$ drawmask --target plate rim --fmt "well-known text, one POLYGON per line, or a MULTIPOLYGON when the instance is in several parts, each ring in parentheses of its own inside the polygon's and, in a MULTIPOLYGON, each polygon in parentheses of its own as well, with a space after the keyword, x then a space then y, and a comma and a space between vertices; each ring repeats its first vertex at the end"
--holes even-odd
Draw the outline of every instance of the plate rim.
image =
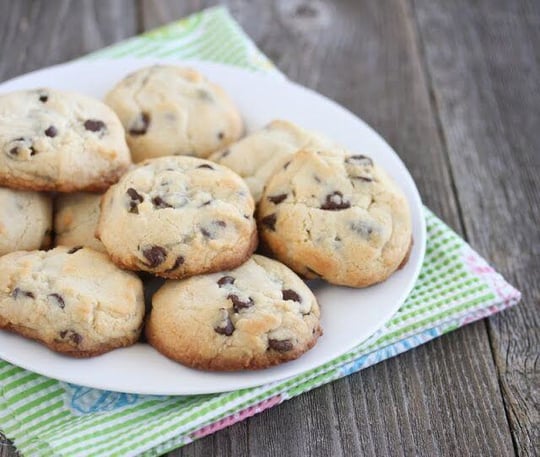
MULTIPOLYGON (((425 216, 423 210, 423 205, 420 193, 410 172, 401 158, 390 144, 372 127, 352 111, 326 96, 310 88, 290 80, 279 72, 269 74, 264 72, 225 63, 193 59, 153 58, 109 58, 105 57, 94 60, 84 57, 68 62, 62 63, 39 69, 0 82, 0 93, 12 90, 9 86, 27 78, 32 78, 49 71, 61 71, 65 67, 100 64, 113 61, 118 62, 136 62, 141 67, 151 64, 160 63, 173 64, 183 66, 205 67, 218 69, 222 67, 258 78, 260 77, 284 86, 291 86, 295 89, 318 99, 338 110, 356 122, 360 122, 377 140, 385 145, 404 174, 408 182, 406 184, 412 192, 413 201, 408 201, 411 205, 411 217, 415 207, 419 212, 419 217, 416 221, 419 225, 419 230, 420 239, 414 238, 413 249, 418 250, 418 259, 407 285, 400 292, 395 306, 378 319, 367 336, 340 354, 345 354, 372 337, 396 314, 416 284, 425 257, 427 237, 425 216)), ((155 389, 147 390, 135 388, 119 388, 104 387, 101 383, 92 381, 81 383, 81 379, 71 375, 52 376, 44 370, 34 368, 25 363, 21 364, 2 355, 2 359, 16 366, 53 379, 96 389, 145 395, 192 395, 230 392, 238 389, 259 387, 268 383, 281 382, 285 380, 317 369, 340 356, 335 355, 309 368, 300 370, 290 375, 280 376, 268 381, 240 383, 233 389, 228 388, 215 390, 201 389, 178 389, 171 394, 171 389, 165 389, 161 391, 155 389)), ((232 373, 241 376, 242 371, 232 373)))

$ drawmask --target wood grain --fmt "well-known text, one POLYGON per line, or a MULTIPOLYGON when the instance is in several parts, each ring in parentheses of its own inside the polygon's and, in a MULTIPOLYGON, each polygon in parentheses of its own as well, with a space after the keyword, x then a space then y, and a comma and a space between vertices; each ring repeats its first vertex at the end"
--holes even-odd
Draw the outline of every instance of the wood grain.
POLYGON ((463 1, 434 3, 428 0, 415 0, 415 7, 423 48, 450 160, 467 235, 473 246, 488 258, 523 294, 523 304, 508 312, 489 319, 490 337, 514 442, 519 455, 537 456, 540 442, 540 287, 538 281, 540 266, 540 215, 539 206, 540 184, 540 85, 540 64, 538 51, 540 42, 540 4, 536 2, 521 2, 463 1))
POLYGON ((82 0, 75 2, 67 0, 37 1, 22 0, 18 1, 0 0, 0 56, 0 82, 19 74, 72 59, 134 34, 137 30, 137 13, 134 0, 121 0, 113 2, 94 2, 90 0, 82 0))

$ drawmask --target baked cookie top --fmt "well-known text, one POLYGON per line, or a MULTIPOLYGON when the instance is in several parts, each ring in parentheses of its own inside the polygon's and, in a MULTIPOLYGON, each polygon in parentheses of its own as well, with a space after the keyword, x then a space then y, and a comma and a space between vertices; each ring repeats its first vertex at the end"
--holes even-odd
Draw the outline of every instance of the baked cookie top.
POLYGON ((49 195, 42 193, 4 188, 0 188, 0 256, 12 252, 20 250, 29 250, 49 247, 51 235, 52 221, 52 203, 49 195))
POLYGON ((54 218, 55 244, 65 246, 81 246, 88 247, 100 252, 106 252, 104 245, 95 237, 100 211, 101 194, 85 193, 80 193, 66 194, 58 196, 55 201, 55 214, 54 218))
POLYGON ((144 314, 144 305, 142 283, 135 274, 121 270, 112 263, 106 255, 89 249, 58 247, 50 251, 14 252, 0 258, 0 326, 38 340, 54 350, 81 357, 100 354, 116 347, 135 343, 141 330, 144 314))
POLYGON ((226 148, 211 155, 209 159, 226 166, 240 175, 248 185, 256 203, 260 200, 265 185, 274 172, 278 169, 296 152, 300 149, 310 147, 327 148, 332 146, 332 141, 314 132, 305 129, 291 122, 283 120, 274 120, 263 128, 252 133, 226 148))
POLYGON ((98 100, 76 93, 45 89, 41 89, 13 92, 0 96, 0 184, 9 187, 66 192, 79 190, 98 191, 104 190, 118 179, 128 167, 131 161, 122 125, 113 111, 98 100))
POLYGON ((169 281, 154 295, 152 312, 146 327, 146 334, 150 343, 166 356, 192 367, 217 370, 229 370, 262 368, 297 358, 314 345, 321 333, 319 307, 313 293, 295 273, 278 262, 255 254, 244 264, 233 270, 193 277, 182 281, 169 281))
POLYGON ((134 161, 139 162, 147 158, 172 155, 190 155, 204 158, 214 151, 221 148, 238 139, 243 132, 243 123, 239 113, 231 99, 221 87, 209 81, 197 71, 191 69, 168 65, 157 65, 141 69, 125 77, 106 95, 106 103, 113 108, 120 118, 125 128, 127 139, 134 161))
POLYGON ((253 200, 246 185, 240 177, 225 167, 202 159, 185 157, 167 157, 147 160, 124 175, 118 183, 110 188, 102 199, 101 212, 97 233, 114 261, 125 268, 148 271, 163 277, 177 278, 235 267, 247 259, 255 248, 257 240, 253 200))
POLYGON ((320 277, 332 283, 357 287, 363 287, 382 281, 398 268, 406 256, 411 244, 411 218, 408 203, 403 193, 388 175, 368 157, 343 150, 321 150, 307 149, 299 152, 272 177, 259 204, 258 220, 262 239, 270 248, 277 258, 307 278, 320 277))

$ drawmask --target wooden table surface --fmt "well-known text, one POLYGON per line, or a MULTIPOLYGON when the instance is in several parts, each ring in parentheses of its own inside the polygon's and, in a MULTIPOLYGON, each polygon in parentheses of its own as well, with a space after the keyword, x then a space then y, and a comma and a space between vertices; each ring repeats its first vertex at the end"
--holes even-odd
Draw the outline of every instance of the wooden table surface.
MULTIPOLYGON (((523 293, 522 303, 516 308, 461 329, 400 356, 296 398, 241 423, 200 440, 168 455, 279 456, 413 456, 538 456, 540 445, 540 334, 540 191, 540 1, 491 0, 345 0, 337 1, 281 0, 230 0, 224 3, 257 44, 290 78, 324 94, 352 110, 382 134, 407 164, 427 205, 461 235, 523 293)), ((211 5, 214 1, 86 0, 0 0, 0 80, 74 58, 211 5)), ((0 445, 0 457, 15 456, 13 448, 0 445)))

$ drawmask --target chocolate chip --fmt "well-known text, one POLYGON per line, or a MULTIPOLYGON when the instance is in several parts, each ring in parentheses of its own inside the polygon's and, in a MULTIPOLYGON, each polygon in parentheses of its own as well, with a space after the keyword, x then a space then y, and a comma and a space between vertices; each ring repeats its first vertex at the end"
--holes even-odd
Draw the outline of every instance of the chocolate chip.
POLYGON ((168 203, 161 198, 160 196, 157 196, 152 199, 152 202, 155 208, 159 209, 168 208, 173 208, 173 206, 168 203))
POLYGON ((321 183, 321 178, 315 175, 314 174, 314 179, 317 183, 321 183))
POLYGON ((106 126, 104 122, 100 120, 91 119, 87 119, 83 124, 86 130, 93 132, 99 132, 106 129, 106 126))
POLYGON ((75 332, 72 332, 70 336, 70 340, 75 344, 78 345, 82 342, 83 338, 81 335, 75 332))
POLYGON ((208 91, 203 89, 199 89, 197 92, 199 99, 207 101, 213 101, 213 97, 212 96, 208 91))
POLYGON ((48 294, 47 297, 53 304, 63 309, 65 308, 65 303, 63 299, 59 294, 55 293, 51 294, 48 294))
POLYGON ((351 230, 355 232, 365 238, 369 238, 370 236, 374 231, 374 227, 370 224, 364 221, 355 221, 357 222, 352 222, 350 225, 351 230))
POLYGON ((52 138, 56 136, 58 132, 56 128, 55 127, 51 125, 44 131, 45 135, 52 138))
POLYGON ((253 299, 249 296, 247 300, 244 300, 240 299, 237 295, 233 294, 230 294, 226 297, 231 300, 233 304, 234 311, 238 313, 240 310, 249 308, 254 305, 253 299))
POLYGON ((218 326, 214 327, 214 331, 219 334, 221 334, 227 336, 231 336, 235 329, 235 327, 229 317, 226 321, 225 320, 223 326, 218 326))
POLYGON ((197 167, 198 168, 205 168, 209 169, 214 170, 214 169, 211 165, 207 164, 203 164, 197 167))
POLYGON ((150 115, 145 112, 141 112, 135 121, 132 125, 129 131, 130 134, 135 136, 142 135, 146 134, 150 123, 150 115))
POLYGON ((201 206, 201 207, 206 206, 211 204, 211 200, 204 202, 201 206))
POLYGON ((220 315, 221 320, 219 322, 214 328, 215 332, 222 335, 229 336, 234 332, 235 328, 226 309, 221 308, 220 312, 221 316, 220 315))
POLYGON ((69 338, 75 345, 79 345, 82 342, 83 338, 81 335, 76 332, 72 330, 64 330, 60 332, 59 333, 59 334, 62 339, 69 338))
POLYGON ((275 226, 277 219, 277 218, 275 213, 264 217, 261 219, 261 223, 269 229, 273 231, 275 231, 275 226))
POLYGON ((206 237, 211 239, 215 239, 216 238, 215 234, 217 229, 215 228, 216 226, 221 228, 225 228, 227 225, 225 221, 221 220, 215 220, 210 223, 215 227, 209 229, 204 227, 200 228, 201 233, 206 237))
POLYGON ((285 193, 286 194, 281 194, 273 196, 268 196, 267 199, 271 202, 275 204, 278 204, 285 200, 287 198, 287 194, 285 193))
POLYGON ((48 95, 44 94, 43 94, 39 96, 39 101, 43 103, 46 103, 48 100, 48 95))
POLYGON ((285 300, 291 300, 299 303, 303 302, 299 294, 295 291, 291 289, 284 289, 286 290, 282 290, 282 298, 285 300))
POLYGON ((8 157, 15 159, 16 158, 26 159, 25 155, 20 153, 23 153, 26 147, 29 151, 31 156, 37 155, 37 151, 31 143, 30 139, 20 137, 15 139, 11 141, 16 142, 20 142, 23 144, 13 146, 13 147, 6 151, 8 157))
POLYGON ((226 285, 229 285, 234 283, 235 282, 235 278, 231 276, 224 276, 218 280, 217 283, 220 288, 226 285))
POLYGON ((220 158, 223 158, 229 155, 231 150, 227 149, 225 150, 221 153, 220 158))
POLYGON ((76 246, 74 247, 73 247, 67 251, 67 254, 73 254, 83 248, 82 246, 76 246))
POLYGON ((235 328, 229 317, 226 321, 225 320, 223 326, 218 326, 214 327, 214 331, 219 334, 230 336, 234 332, 235 328))
POLYGON ((286 170, 290 164, 292 162, 290 161, 289 161, 285 163, 283 167, 283 169, 284 169, 286 170))
POLYGON ((141 203, 144 201, 144 197, 139 194, 134 188, 128 188, 126 192, 130 197, 132 200, 137 201, 140 203, 141 203))
POLYGON ((351 207, 350 203, 343 198, 343 194, 338 191, 332 192, 334 193, 326 195, 326 201, 321 205, 321 209, 326 210, 333 210, 331 211, 346 209, 351 207))
POLYGON ((144 257, 148 260, 147 266, 151 268, 155 268, 161 264, 166 260, 167 256, 167 251, 163 247, 157 246, 151 246, 151 247, 144 249, 142 253, 143 253, 144 257))
POLYGON ((268 343, 269 348, 275 350, 279 352, 285 352, 289 351, 293 349, 293 345, 290 339, 283 340, 271 339, 270 339, 269 338, 268 343))
POLYGON ((24 291, 17 287, 12 292, 12 297, 16 299, 18 299, 20 296, 29 298, 34 299, 35 297, 33 293, 29 291, 24 291))
POLYGON ((175 261, 175 262, 171 268, 165 271, 167 272, 171 272, 175 270, 181 265, 185 262, 185 258, 182 256, 178 256, 175 261))
POLYGON ((223 132, 218 132, 217 136, 219 140, 223 140, 225 136, 223 132))
POLYGON ((348 163, 356 164, 364 166, 373 166, 373 162, 372 159, 366 156, 362 155, 354 155, 346 158, 345 161, 348 163))
POLYGON ((134 188, 128 188, 126 192, 126 194, 130 197, 129 206, 129 212, 131 213, 138 214, 138 204, 143 202, 144 201, 144 197, 137 192, 134 188))

